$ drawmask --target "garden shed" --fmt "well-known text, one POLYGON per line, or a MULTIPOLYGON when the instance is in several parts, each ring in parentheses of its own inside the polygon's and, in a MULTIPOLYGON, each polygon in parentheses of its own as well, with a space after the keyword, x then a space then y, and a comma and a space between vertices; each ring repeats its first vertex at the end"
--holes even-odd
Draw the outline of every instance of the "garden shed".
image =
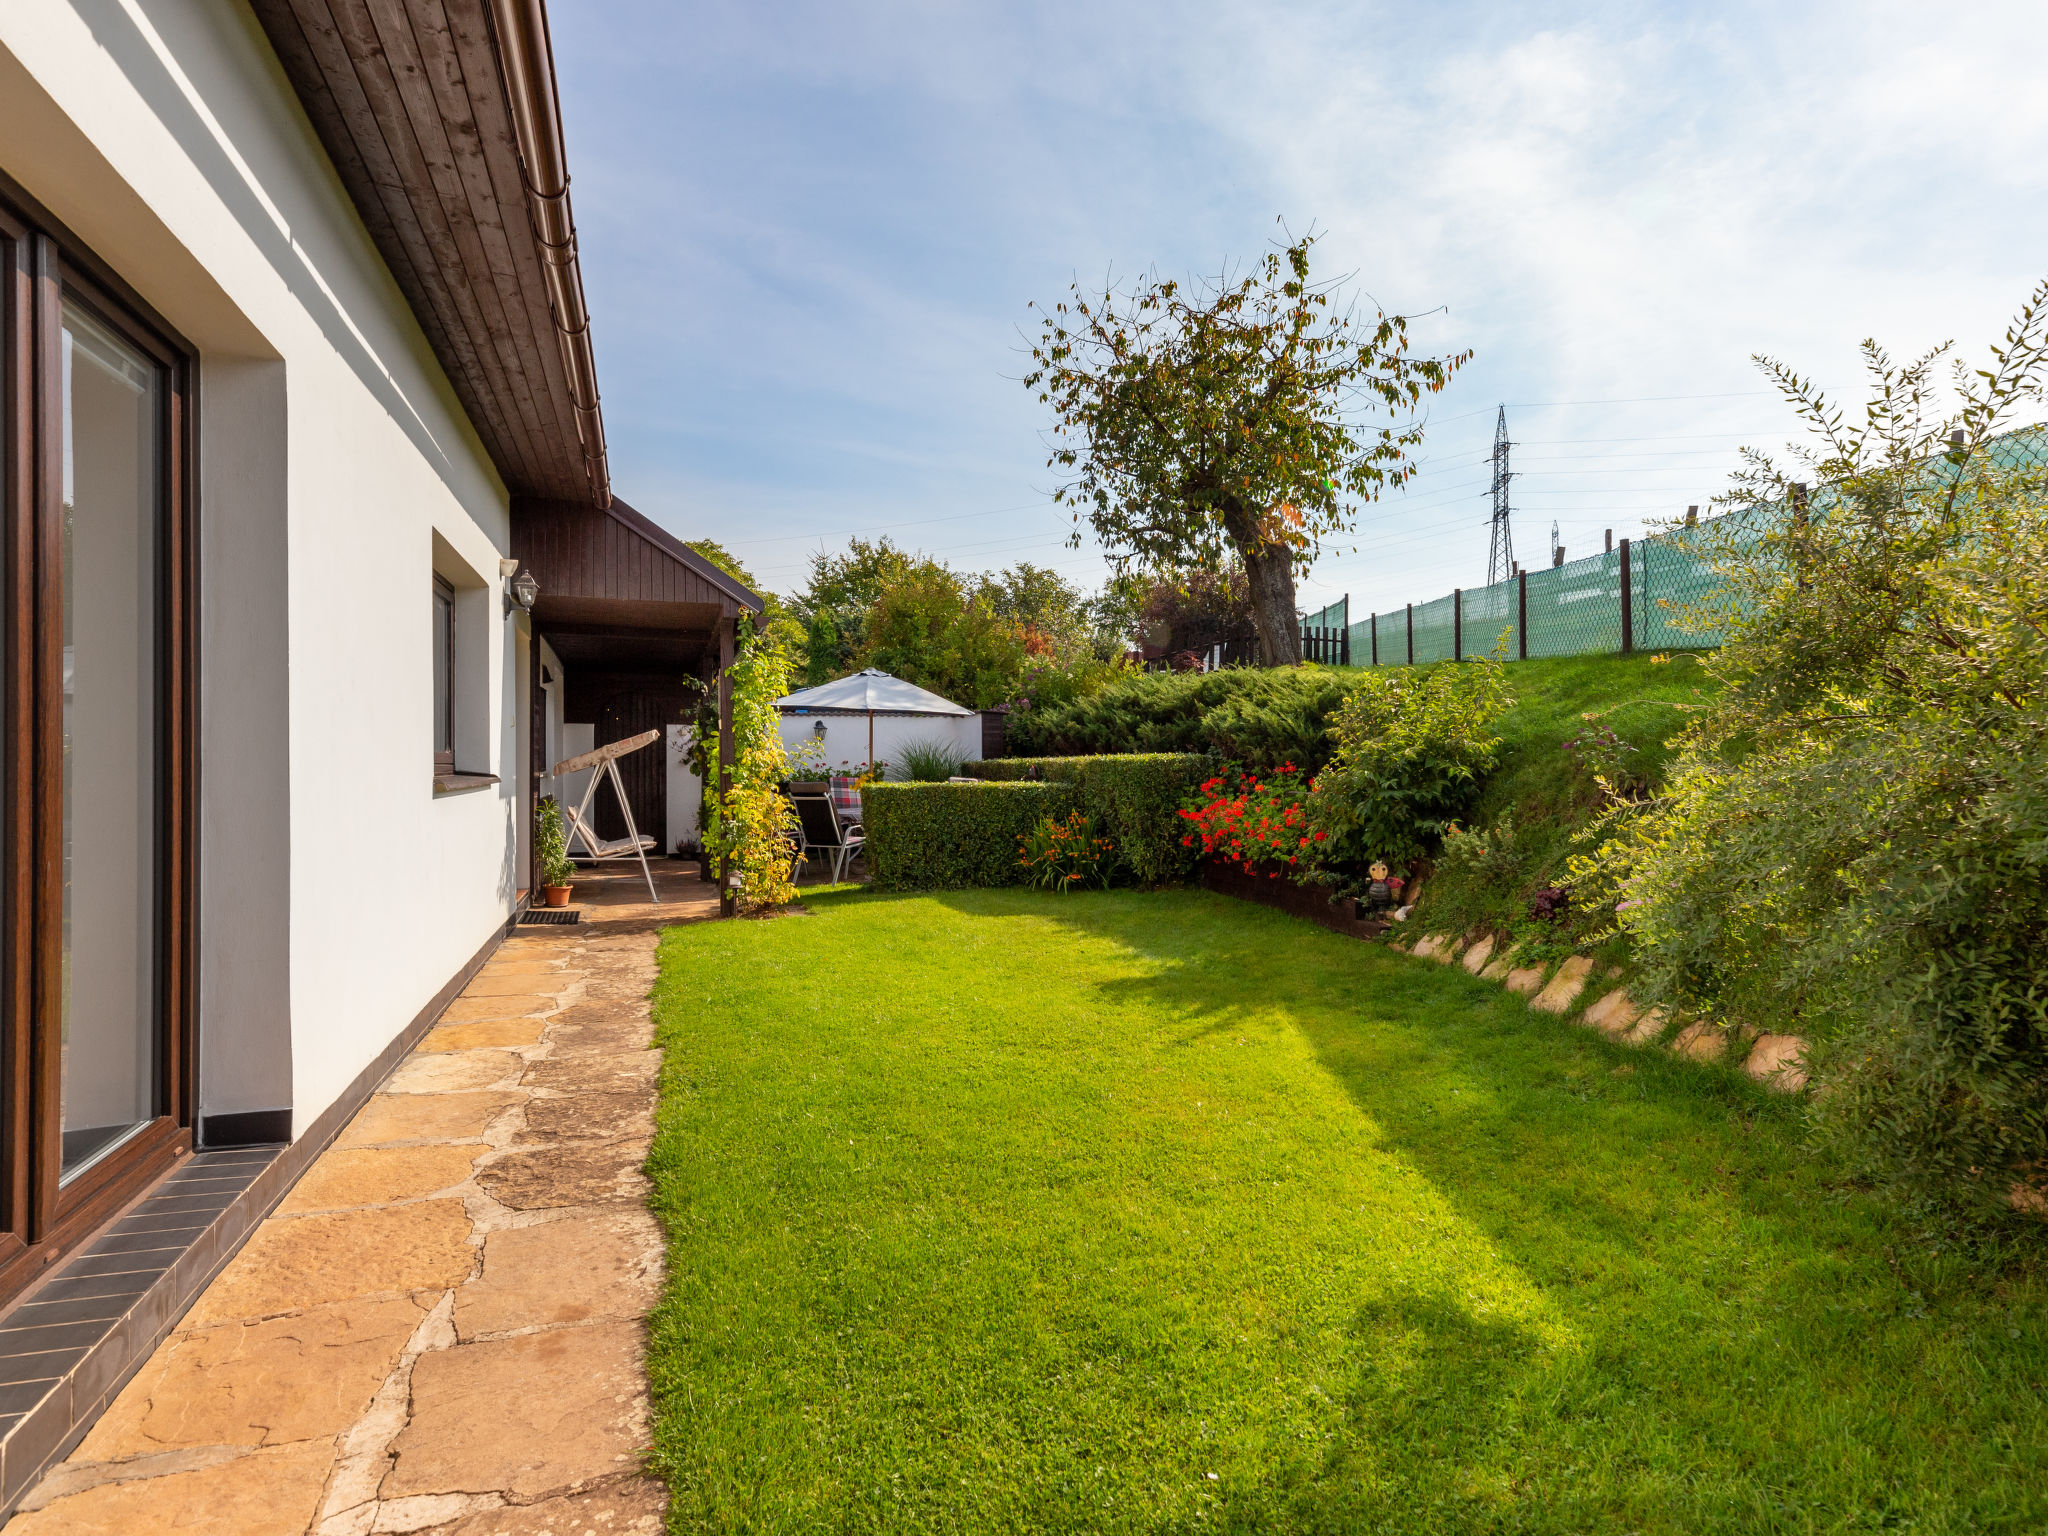
POLYGON ((853 773, 876 760, 891 767, 888 777, 899 778, 903 750, 919 743, 945 744, 964 761, 982 756, 981 714, 884 672, 870 668, 843 678, 791 693, 776 701, 784 744, 793 753, 812 741, 822 741, 826 768, 831 774, 853 773))

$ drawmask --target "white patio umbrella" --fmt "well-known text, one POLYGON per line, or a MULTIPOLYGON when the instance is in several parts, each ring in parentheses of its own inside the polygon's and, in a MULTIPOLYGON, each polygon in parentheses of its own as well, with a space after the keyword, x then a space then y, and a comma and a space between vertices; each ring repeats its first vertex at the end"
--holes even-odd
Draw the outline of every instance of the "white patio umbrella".
POLYGON ((874 763, 874 719, 877 714, 892 715, 960 717, 976 714, 934 693, 876 669, 867 669, 849 676, 791 693, 775 701, 777 710, 786 714, 826 713, 841 714, 866 714, 868 721, 868 763, 874 763))

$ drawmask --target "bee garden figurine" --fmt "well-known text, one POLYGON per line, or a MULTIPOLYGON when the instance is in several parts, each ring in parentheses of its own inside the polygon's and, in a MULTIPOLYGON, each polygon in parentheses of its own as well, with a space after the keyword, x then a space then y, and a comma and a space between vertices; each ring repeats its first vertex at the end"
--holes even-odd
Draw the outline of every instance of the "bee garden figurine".
POLYGON ((1403 882, 1390 876, 1389 868, 1383 861, 1375 860, 1369 867, 1370 883, 1366 890, 1365 904, 1369 911, 1377 913, 1391 908, 1397 905, 1403 882))

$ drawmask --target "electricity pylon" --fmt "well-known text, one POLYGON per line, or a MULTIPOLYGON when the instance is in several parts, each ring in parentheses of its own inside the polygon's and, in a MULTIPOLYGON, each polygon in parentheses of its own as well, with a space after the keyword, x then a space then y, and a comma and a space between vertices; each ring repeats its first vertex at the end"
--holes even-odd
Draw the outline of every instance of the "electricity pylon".
POLYGON ((1508 438, 1504 403, 1500 408, 1492 457, 1492 516, 1488 576, 1488 586, 1510 579, 1514 573, 1510 523, 1509 484, 1513 477, 1510 467, 1510 442, 1508 438))

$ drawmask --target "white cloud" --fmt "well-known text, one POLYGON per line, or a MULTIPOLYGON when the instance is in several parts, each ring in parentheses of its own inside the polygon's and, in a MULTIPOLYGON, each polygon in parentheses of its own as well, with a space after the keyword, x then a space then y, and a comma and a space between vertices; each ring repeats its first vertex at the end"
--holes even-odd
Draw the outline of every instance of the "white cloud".
POLYGON ((1350 554, 1320 564, 1303 596, 1312 604, 1340 590, 1384 607, 1477 580, 1485 559, 1483 456, 1496 403, 1623 400, 1624 404, 1510 406, 1521 455, 1519 546, 1540 546, 1554 515, 1576 549, 1717 490, 1738 441, 1782 438, 1790 422, 1747 366, 1750 352, 1776 352, 1853 393, 1854 341, 1872 331, 1905 352, 1953 335, 1971 350, 1996 333, 2048 259, 2048 97, 2031 78, 2048 30, 2039 5, 1738 7, 1402 7, 1346 4, 708 7, 558 1, 554 17, 616 473, 627 495, 681 527, 760 550, 763 579, 787 584, 804 564, 785 534, 912 522, 918 542, 963 564, 1058 553, 1059 515, 1020 513, 1047 485, 1038 409, 1014 382, 1026 300, 1054 298, 1073 273, 1206 270, 1262 250, 1277 214, 1326 229, 1325 258, 1395 308, 1451 310, 1417 323, 1433 346, 1473 346, 1479 357, 1436 407, 1428 470, 1407 502, 1367 510, 1350 554))

